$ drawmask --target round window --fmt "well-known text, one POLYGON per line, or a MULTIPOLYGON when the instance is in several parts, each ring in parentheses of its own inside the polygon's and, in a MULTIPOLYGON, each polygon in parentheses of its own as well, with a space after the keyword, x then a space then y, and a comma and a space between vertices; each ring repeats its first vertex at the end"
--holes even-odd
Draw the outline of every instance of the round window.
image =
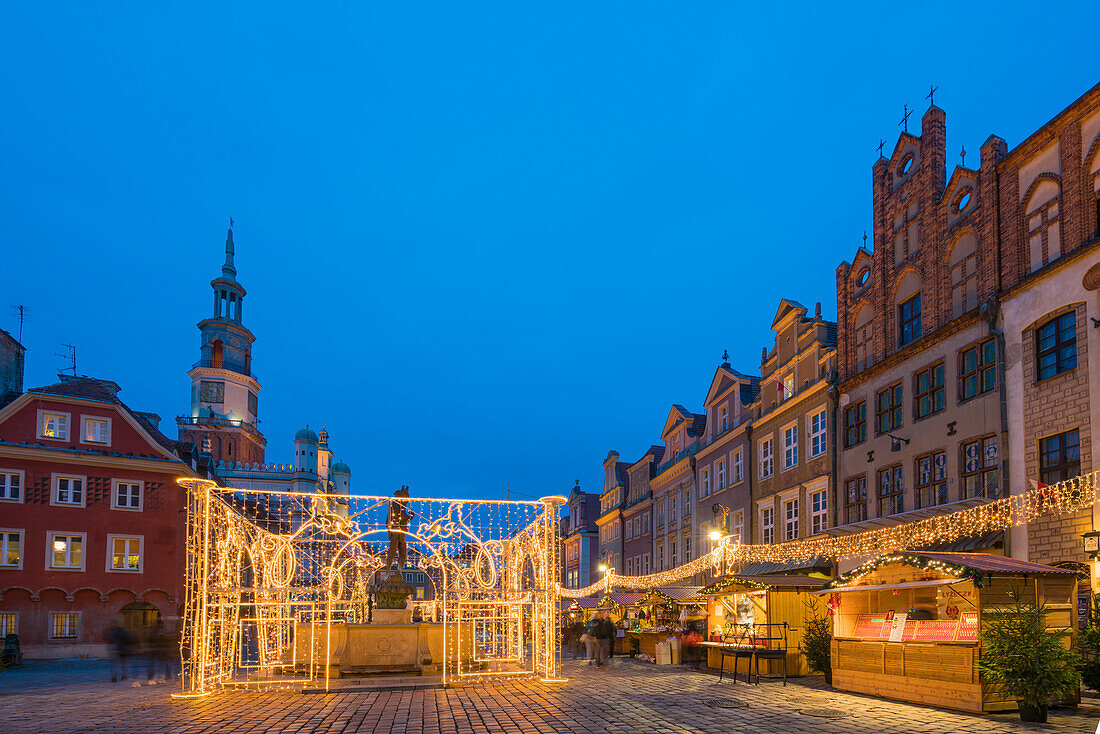
POLYGON ((858 275, 856 279, 856 283, 857 287, 861 287, 867 284, 870 276, 869 269, 863 269, 858 275))
POLYGON ((914 158, 913 154, 908 154, 901 162, 898 167, 898 173, 901 177, 907 175, 912 169, 914 162, 914 158))
POLYGON ((956 197, 954 204, 954 211, 957 213, 965 209, 971 201, 972 195, 971 189, 966 189, 956 197))

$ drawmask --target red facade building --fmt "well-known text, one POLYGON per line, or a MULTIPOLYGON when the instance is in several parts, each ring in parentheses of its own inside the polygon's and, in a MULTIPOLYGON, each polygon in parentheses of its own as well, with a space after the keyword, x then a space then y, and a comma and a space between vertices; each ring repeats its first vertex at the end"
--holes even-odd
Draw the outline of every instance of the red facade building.
POLYGON ((170 626, 179 616, 182 607, 186 508, 184 491, 175 480, 182 476, 202 476, 205 470, 190 447, 167 438, 157 429, 158 416, 131 410, 118 398, 119 386, 108 380, 63 376, 58 384, 28 390, 0 409, 0 634, 18 633, 26 657, 102 656, 109 652, 105 631, 117 620, 136 628, 160 619, 170 626))

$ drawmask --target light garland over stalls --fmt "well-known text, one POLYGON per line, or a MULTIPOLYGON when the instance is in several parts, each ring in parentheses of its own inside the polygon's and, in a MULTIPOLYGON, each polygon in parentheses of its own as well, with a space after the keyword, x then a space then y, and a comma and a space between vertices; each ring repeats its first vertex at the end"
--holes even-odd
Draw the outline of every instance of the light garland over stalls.
POLYGON ((1069 515, 1093 507, 1100 482, 1100 472, 1094 472, 1058 483, 955 512, 906 523, 845 535, 826 535, 774 545, 745 545, 728 536, 721 539, 713 550, 688 563, 675 568, 641 576, 620 576, 610 569, 600 581, 580 589, 560 589, 561 597, 580 598, 601 591, 608 593, 614 589, 648 589, 669 585, 710 569, 718 575, 734 575, 743 564, 762 562, 782 563, 812 560, 817 557, 839 560, 880 555, 948 542, 1023 525, 1040 517, 1069 515))
POLYGON ((823 591, 853 585, 867 575, 886 565, 900 563, 929 571, 933 571, 958 578, 968 578, 978 587, 982 587, 982 574, 979 570, 961 565, 949 563, 939 559, 926 558, 902 553, 894 553, 877 558, 867 562, 849 572, 840 575, 822 587, 823 591))

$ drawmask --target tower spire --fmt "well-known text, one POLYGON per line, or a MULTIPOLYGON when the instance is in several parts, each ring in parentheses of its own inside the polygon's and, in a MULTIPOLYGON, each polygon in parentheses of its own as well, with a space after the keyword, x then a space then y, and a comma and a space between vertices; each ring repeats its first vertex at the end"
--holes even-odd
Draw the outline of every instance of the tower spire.
POLYGON ((226 258, 225 263, 222 268, 222 274, 224 278, 235 281, 236 271, 234 263, 234 248, 232 224, 231 218, 231 225, 227 233, 226 248, 226 258))

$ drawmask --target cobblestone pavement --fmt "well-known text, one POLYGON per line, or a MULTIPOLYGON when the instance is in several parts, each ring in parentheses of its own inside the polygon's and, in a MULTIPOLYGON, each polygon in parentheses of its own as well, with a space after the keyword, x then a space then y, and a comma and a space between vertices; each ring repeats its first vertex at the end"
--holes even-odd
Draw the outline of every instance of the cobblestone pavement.
POLYGON ((108 666, 102 661, 33 662, 0 674, 0 732, 7 734, 50 732, 109 734, 225 732, 235 734, 254 732, 363 732, 451 734, 561 732, 751 733, 818 734, 849 732, 923 734, 1029 732, 1095 732, 1100 721, 1100 700, 1087 698, 1080 708, 1052 710, 1048 725, 1022 724, 1015 713, 977 716, 835 692, 824 687, 820 678, 791 680, 785 688, 780 681, 766 680, 759 686, 717 681, 717 677, 683 668, 615 659, 605 671, 570 661, 563 667, 569 683, 546 685, 535 682, 470 686, 441 690, 304 695, 296 692, 223 693, 201 699, 179 700, 168 697, 175 687, 109 683, 108 666), (707 700, 736 705, 732 708, 711 708, 707 700))

